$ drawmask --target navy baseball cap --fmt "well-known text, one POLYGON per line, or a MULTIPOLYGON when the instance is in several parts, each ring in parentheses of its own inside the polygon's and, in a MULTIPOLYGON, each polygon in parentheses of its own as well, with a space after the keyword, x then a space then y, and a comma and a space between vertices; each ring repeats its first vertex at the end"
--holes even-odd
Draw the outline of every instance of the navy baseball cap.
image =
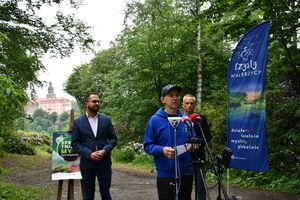
POLYGON ((179 92, 181 92, 181 87, 172 85, 170 84, 167 85, 162 88, 162 91, 161 96, 164 97, 170 90, 175 89, 179 92))

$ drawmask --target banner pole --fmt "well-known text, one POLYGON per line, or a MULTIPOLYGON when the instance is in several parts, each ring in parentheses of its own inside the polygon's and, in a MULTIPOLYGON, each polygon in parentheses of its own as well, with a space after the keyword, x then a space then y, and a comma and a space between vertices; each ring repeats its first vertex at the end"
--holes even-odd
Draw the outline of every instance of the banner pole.
MULTIPOLYGON (((68 182, 68 191, 67 200, 74 200, 74 179, 69 179, 68 182)), ((69 129, 68 131, 69 133, 72 132, 74 119, 74 109, 71 109, 70 112, 70 118, 69 129)))
POLYGON ((229 168, 227 168, 227 192, 228 196, 230 196, 230 192, 229 183, 230 175, 229 168))

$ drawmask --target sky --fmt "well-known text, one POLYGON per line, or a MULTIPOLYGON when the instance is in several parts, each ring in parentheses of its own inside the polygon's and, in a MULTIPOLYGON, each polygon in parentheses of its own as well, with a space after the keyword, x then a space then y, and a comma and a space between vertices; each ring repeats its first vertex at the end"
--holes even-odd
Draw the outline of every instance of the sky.
MULTIPOLYGON (((123 26, 124 14, 126 6, 126 2, 130 2, 132 0, 85 0, 82 6, 77 10, 71 10, 75 13, 75 17, 80 19, 88 25, 93 27, 90 31, 95 40, 100 41, 100 47, 96 48, 96 52, 103 49, 108 49, 110 46, 110 42, 114 40, 121 31, 123 26)), ((63 59, 57 58, 52 58, 48 55, 45 55, 42 60, 47 70, 46 72, 39 72, 39 79, 42 81, 51 82, 57 97, 64 97, 73 100, 75 99, 63 90, 63 84, 72 72, 74 68, 90 61, 94 56, 93 52, 87 54, 82 52, 77 48, 74 53, 69 57, 63 59)), ((40 16, 41 15, 47 23, 48 19, 50 24, 54 16, 55 12, 53 8, 46 7, 42 9, 40 16)), ((37 88, 37 94, 38 98, 45 98, 47 93, 48 84, 41 88, 37 88)), ((65 11, 70 13, 70 8, 65 11)))

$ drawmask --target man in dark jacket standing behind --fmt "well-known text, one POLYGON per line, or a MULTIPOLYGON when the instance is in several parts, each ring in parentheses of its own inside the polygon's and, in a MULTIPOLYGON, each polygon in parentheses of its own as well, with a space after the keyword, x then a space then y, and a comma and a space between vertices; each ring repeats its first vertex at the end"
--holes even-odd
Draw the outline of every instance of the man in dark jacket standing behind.
MULTIPOLYGON (((206 117, 203 115, 198 113, 201 119, 200 123, 195 123, 194 126, 193 125, 197 138, 199 138, 201 143, 200 148, 196 149, 194 155, 196 155, 201 161, 205 162, 205 145, 206 147, 205 139, 208 143, 212 138, 212 137, 206 117), (204 141, 203 135, 204 133, 205 140, 204 141), (203 130, 203 134, 202 133, 203 130)), ((193 114, 196 107, 196 99, 193 95, 189 94, 188 94, 183 97, 183 102, 182 106, 185 114, 189 116, 189 117, 193 114)), ((195 182, 197 178, 197 185, 198 189, 197 193, 198 199, 202 200, 206 200, 206 196, 207 196, 204 183, 205 180, 201 178, 203 177, 199 173, 199 171, 194 171, 195 178, 195 182)), ((205 168, 204 163, 202 163, 201 168, 202 174, 204 179, 205 173, 205 168)))
POLYGON ((95 190, 95 180, 97 176, 99 187, 102 200, 111 200, 110 190, 112 174, 111 163, 112 165, 110 153, 116 145, 117 139, 113 126, 109 117, 102 114, 98 113, 100 105, 99 97, 96 92, 87 94, 85 99, 86 113, 74 120, 72 136, 72 148, 81 155, 80 166, 81 174, 83 179, 85 191, 85 200, 94 200, 95 190))

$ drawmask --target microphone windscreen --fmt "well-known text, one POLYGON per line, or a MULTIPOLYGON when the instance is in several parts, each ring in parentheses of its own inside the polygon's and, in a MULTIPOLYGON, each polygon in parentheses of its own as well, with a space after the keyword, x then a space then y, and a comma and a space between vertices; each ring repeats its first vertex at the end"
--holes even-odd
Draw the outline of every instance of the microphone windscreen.
POLYGON ((182 120, 184 123, 187 119, 188 120, 190 119, 186 116, 182 116, 182 120))
POLYGON ((199 119, 201 119, 200 115, 196 113, 194 113, 190 115, 190 118, 193 123, 197 123, 199 119))
POLYGON ((182 116, 182 118, 181 118, 183 123, 185 124, 190 128, 192 125, 190 119, 186 116, 182 116))

